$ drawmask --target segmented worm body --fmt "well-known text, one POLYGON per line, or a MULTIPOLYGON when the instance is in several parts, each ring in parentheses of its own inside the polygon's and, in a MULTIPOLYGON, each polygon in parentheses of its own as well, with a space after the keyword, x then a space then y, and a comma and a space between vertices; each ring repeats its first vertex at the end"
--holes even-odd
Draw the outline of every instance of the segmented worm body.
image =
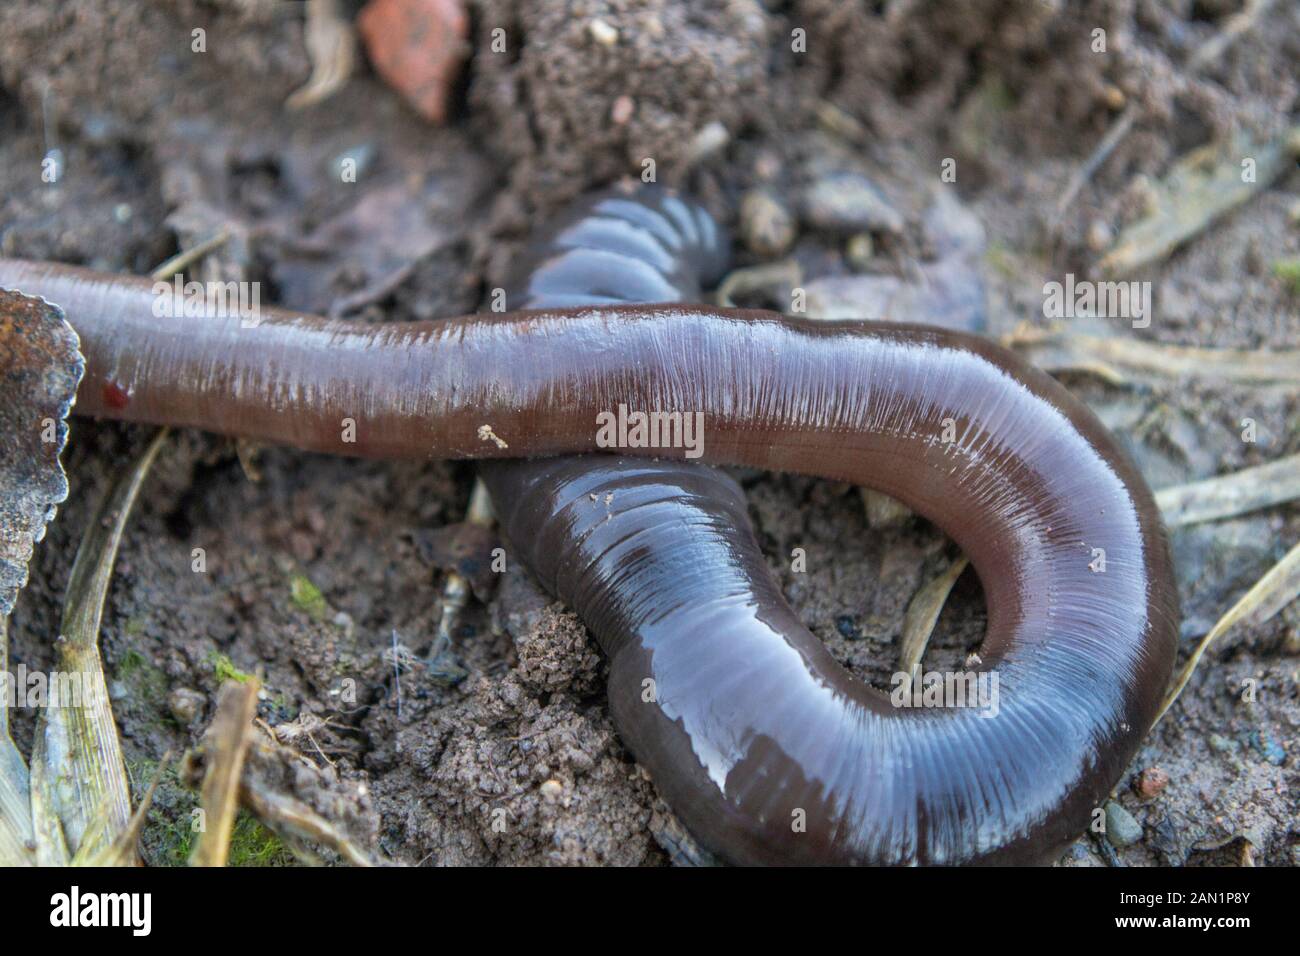
POLYGON ((703 460, 810 474, 873 487, 895 496, 942 527, 970 557, 984 588, 989 621, 977 671, 997 674, 1000 699, 996 717, 971 707, 895 708, 885 695, 849 675, 797 619, 762 563, 739 487, 719 470, 678 463, 682 448, 623 448, 630 457, 518 462, 484 468, 504 529, 540 581, 581 616, 609 656, 609 702, 618 731, 687 827, 708 848, 739 863, 952 863, 1048 861, 1082 831, 1133 756, 1154 716, 1173 663, 1177 610, 1172 568, 1155 504, 1141 477, 1094 416, 1059 384, 1000 347, 977 337, 918 326, 808 322, 763 312, 680 305, 630 306, 626 299, 694 296, 692 260, 715 272, 721 249, 690 205, 655 196, 640 205, 586 209, 529 261, 521 290, 545 310, 377 327, 265 309, 252 329, 238 318, 160 319, 152 315, 150 283, 46 264, 0 261, 0 283, 62 304, 88 358, 76 410, 117 419, 194 427, 333 453, 379 457, 518 458, 596 452, 598 415, 619 408, 703 414, 703 460), (602 279, 591 271, 590 244, 602 245, 622 262, 602 279))

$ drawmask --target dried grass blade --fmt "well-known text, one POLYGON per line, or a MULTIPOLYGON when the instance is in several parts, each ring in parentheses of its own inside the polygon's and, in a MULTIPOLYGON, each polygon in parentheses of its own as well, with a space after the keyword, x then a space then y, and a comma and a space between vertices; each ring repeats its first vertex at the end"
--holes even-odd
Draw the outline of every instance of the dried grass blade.
POLYGON ((1300 498, 1300 453, 1262 465, 1201 481, 1162 489, 1156 493, 1156 500, 1166 524, 1172 528, 1232 517, 1300 498))
POLYGON ((160 431, 140 458, 118 477, 82 541, 70 576, 60 636, 55 646, 55 671, 73 678, 79 695, 70 706, 53 699, 55 690, 51 680, 51 698, 37 730, 41 745, 32 756, 43 760, 42 775, 48 783, 48 792, 72 854, 84 858, 110 847, 128 827, 132 816, 130 791, 118 734, 110 706, 98 643, 103 606, 121 537, 132 506, 167 433, 160 431))
POLYGON ((245 682, 228 681, 221 687, 216 714, 208 731, 206 766, 201 791, 201 800, 204 816, 204 827, 190 860, 192 866, 226 866, 230 841, 239 807, 240 785, 246 756, 252 739, 260 682, 254 677, 245 682))
POLYGON ((1200 642, 1177 676, 1153 725, 1163 717, 1185 688, 1205 652, 1218 638, 1242 621, 1258 624, 1262 624, 1300 595, 1300 544, 1296 544, 1283 559, 1266 573, 1214 626, 1200 642))
POLYGON ((934 627, 952 588, 968 564, 968 558, 960 557, 922 587, 909 602, 904 621, 900 652, 900 671, 914 676, 927 647, 934 627))

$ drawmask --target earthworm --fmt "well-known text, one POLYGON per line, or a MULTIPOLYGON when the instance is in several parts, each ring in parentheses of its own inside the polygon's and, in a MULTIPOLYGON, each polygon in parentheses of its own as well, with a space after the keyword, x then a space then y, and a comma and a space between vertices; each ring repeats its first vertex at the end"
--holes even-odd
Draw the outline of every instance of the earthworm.
MULTIPOLYGON (((1132 759, 1156 712, 1174 660, 1177 608, 1172 565, 1154 501, 1141 476, 1091 412, 1058 383, 1006 350, 977 336, 920 326, 854 322, 816 323, 766 312, 683 305, 599 304, 376 326, 263 308, 255 325, 234 316, 155 318, 151 283, 59 265, 0 260, 0 285, 42 296, 65 309, 88 361, 75 411, 120 420, 184 426, 344 455, 415 458, 531 458, 600 451, 598 422, 616 409, 704 415, 703 462, 790 471, 866 485, 895 496, 946 531, 970 558, 984 588, 989 624, 973 670, 999 679, 996 716, 974 707, 901 707, 842 668, 788 606, 758 553, 739 486, 720 470, 684 464, 685 447, 625 447, 602 468, 578 456, 485 469, 504 529, 540 582, 579 614, 609 657, 609 706, 619 734, 702 845, 735 863, 1047 863, 1081 832, 1132 759)), ((677 264, 656 269, 687 284, 677 264)))

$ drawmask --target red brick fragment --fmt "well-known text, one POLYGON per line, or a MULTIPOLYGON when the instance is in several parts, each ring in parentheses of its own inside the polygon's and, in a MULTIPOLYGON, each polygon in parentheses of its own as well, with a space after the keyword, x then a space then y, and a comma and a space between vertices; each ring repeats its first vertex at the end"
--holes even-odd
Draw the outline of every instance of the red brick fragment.
POLYGON ((417 112, 435 124, 445 122, 451 93, 468 49, 467 38, 469 22, 461 0, 370 0, 358 15, 357 25, 370 60, 378 74, 407 100, 417 112))

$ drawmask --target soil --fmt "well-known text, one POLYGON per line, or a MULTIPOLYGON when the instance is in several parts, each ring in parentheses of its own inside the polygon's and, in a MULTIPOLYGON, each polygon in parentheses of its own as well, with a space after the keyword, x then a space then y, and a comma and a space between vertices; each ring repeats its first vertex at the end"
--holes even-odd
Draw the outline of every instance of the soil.
MULTIPOLYGON (((655 164, 660 180, 682 184, 734 229, 742 197, 757 186, 793 213, 806 186, 833 172, 868 176, 906 216, 905 234, 878 241, 870 269, 888 272, 923 242, 916 190, 955 158, 960 197, 984 225, 988 333, 1043 322, 1042 282, 1091 271, 1096 242, 1140 215, 1143 193, 1182 153, 1241 128, 1265 138, 1297 123, 1300 6, 1279 3, 1219 59, 1195 75, 1183 64, 1242 7, 1236 0, 840 4, 833 0, 697 5, 681 0, 479 0, 470 4, 473 51, 446 127, 429 126, 363 65, 335 96, 300 111, 284 105, 310 72, 301 5, 258 0, 66 3, 10 0, 0 7, 0 253, 145 274, 173 253, 225 229, 232 239, 201 266, 201 277, 261 281, 264 301, 388 322, 473 311, 529 230, 581 191, 655 164), (1058 220, 1059 195, 1124 104, 1138 103, 1142 118, 1058 220), (41 158, 57 146, 67 169, 57 185, 41 183, 41 158), (358 182, 343 183, 335 171, 342 158, 357 160, 358 182), (610 45, 591 31, 594 17, 618 33, 610 45), (1108 54, 1089 47, 1096 28, 1107 30, 1108 54), (506 52, 489 52, 494 29, 506 30, 506 52), (206 53, 192 52, 193 30, 206 30, 206 53)), ((425 534, 463 519, 473 479, 472 466, 344 461, 277 448, 243 449, 209 435, 176 433, 154 468, 125 535, 104 618, 102 649, 136 797, 165 753, 196 746, 209 722, 220 678, 238 670, 262 675, 261 717, 319 767, 313 802, 380 859, 407 864, 654 864, 703 859, 618 740, 604 702, 605 662, 577 619, 517 570, 466 606, 448 658, 428 667, 446 571, 430 561, 425 534)), ((1123 849, 1085 835, 1063 856, 1062 865, 1300 864, 1300 609, 1291 606, 1265 625, 1237 628, 1212 651, 1116 790, 1143 836, 1123 849), (1140 798, 1132 781, 1153 766, 1170 777, 1159 796, 1140 798), (1243 679, 1258 680, 1255 701, 1242 700, 1243 679)), ((757 531, 790 601, 841 662, 882 686, 893 669, 904 612, 911 597, 955 552, 940 532, 916 517, 872 528, 856 490, 809 478, 743 473, 757 531), (809 572, 792 574, 786 555, 804 547, 809 572)), ((1147 274, 1156 302, 1148 338, 1193 346, 1300 348, 1300 293, 1273 275, 1271 263, 1300 254, 1300 174, 1293 171, 1147 274)), ((1188 380, 1121 388, 1067 378, 1125 441, 1155 488, 1225 472, 1300 451, 1296 393, 1188 380), (1257 421, 1258 441, 1242 442, 1240 419, 1257 421)), ((47 666, 74 550, 111 476, 142 449, 149 431, 76 419, 65 460, 72 492, 36 557, 11 625, 14 661, 47 666)), ((1184 652, 1300 535, 1300 511, 1292 506, 1174 534, 1184 608, 1184 652)), ((941 616, 926 666, 949 666, 979 645, 984 611, 978 579, 966 572, 941 616)), ((175 863, 194 795, 168 775, 143 836, 147 863, 175 863)), ((844 237, 803 222, 791 252, 809 278, 855 274, 844 237)), ((16 714, 18 747, 31 748, 32 715, 16 714)), ((762 262, 738 241, 737 266, 762 262)), ((293 857, 252 853, 254 863, 293 857)))

